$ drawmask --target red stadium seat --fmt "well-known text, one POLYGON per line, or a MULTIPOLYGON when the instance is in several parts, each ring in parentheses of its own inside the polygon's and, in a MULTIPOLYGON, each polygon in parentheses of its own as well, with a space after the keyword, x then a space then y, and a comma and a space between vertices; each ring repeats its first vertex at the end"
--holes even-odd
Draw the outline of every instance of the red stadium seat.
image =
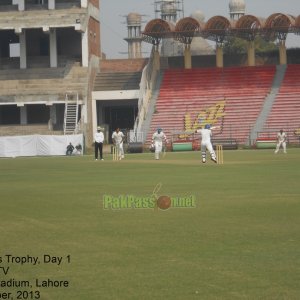
POLYGON ((146 142, 150 143, 152 135, 158 126, 162 127, 167 136, 171 135, 173 131, 184 131, 184 118, 187 113, 190 114, 193 122, 198 114, 215 105, 216 103, 225 99, 225 115, 223 125, 223 132, 217 137, 224 139, 235 138, 239 143, 243 144, 248 141, 250 129, 254 124, 261 109, 267 95, 270 91, 276 70, 275 66, 261 66, 257 67, 234 67, 219 69, 221 68, 206 68, 185 70, 171 69, 165 71, 158 98, 156 104, 156 111, 153 115, 151 125, 146 142))

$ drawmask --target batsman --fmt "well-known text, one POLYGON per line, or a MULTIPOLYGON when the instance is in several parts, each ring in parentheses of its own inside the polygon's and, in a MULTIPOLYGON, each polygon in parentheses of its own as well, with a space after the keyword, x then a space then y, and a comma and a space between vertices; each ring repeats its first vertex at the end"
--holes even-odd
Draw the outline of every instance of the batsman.
POLYGON ((202 163, 206 163, 206 150, 208 150, 210 154, 211 158, 211 160, 217 163, 217 160, 216 155, 211 142, 212 130, 221 128, 219 127, 221 126, 212 126, 211 128, 210 124, 206 124, 204 128, 198 129, 194 132, 196 133, 200 133, 201 135, 201 149, 202 159, 202 163))

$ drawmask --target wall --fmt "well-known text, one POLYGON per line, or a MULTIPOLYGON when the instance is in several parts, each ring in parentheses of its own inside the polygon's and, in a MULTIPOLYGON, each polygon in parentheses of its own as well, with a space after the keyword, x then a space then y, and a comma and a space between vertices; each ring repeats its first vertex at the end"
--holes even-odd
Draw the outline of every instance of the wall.
POLYGON ((99 8, 100 3, 99 5, 100 0, 89 0, 89 4, 90 3, 96 7, 99 8))
POLYGON ((140 59, 119 59, 101 60, 100 63, 100 68, 101 72, 137 72, 142 71, 144 67, 147 63, 148 62, 148 58, 144 58, 140 59))
POLYGON ((99 22, 94 19, 91 17, 89 20, 88 28, 88 32, 89 50, 89 58, 93 55, 100 57, 100 27, 99 22))

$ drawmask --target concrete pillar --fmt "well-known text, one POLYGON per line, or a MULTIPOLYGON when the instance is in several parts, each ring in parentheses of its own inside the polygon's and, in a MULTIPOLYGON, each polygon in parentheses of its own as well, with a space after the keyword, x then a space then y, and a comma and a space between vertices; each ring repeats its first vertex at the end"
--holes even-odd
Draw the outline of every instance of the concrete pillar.
POLYGON ((160 69, 160 56, 158 48, 158 46, 155 46, 154 54, 153 59, 153 65, 154 69, 153 72, 154 70, 159 71, 160 69))
POLYGON ((132 43, 129 42, 128 45, 128 58, 131 59, 133 58, 133 47, 132 43))
POLYGON ((18 10, 20 11, 24 11, 25 9, 25 0, 19 0, 18 5, 18 10))
POLYGON ((26 40, 26 31, 27 30, 23 29, 20 34, 19 36, 20 48, 20 68, 22 69, 26 69, 27 67, 27 57, 26 40))
POLYGON ((192 64, 191 53, 190 46, 188 43, 186 46, 185 44, 184 55, 184 59, 185 69, 190 69, 192 68, 192 64))
POLYGON ((216 66, 220 68, 223 68, 223 51, 222 46, 217 45, 216 48, 216 66))
POLYGON ((280 42, 279 40, 279 51, 280 65, 286 65, 287 63, 287 56, 286 51, 285 40, 281 40, 280 42))
POLYGON ((97 127, 97 110, 96 99, 92 98, 92 133, 93 135, 96 131, 97 127))
POLYGON ((24 106, 21 106, 20 109, 20 124, 23 125, 27 125, 27 108, 24 104, 24 106))
POLYGON ((82 125, 86 125, 88 118, 88 106, 87 101, 88 99, 86 95, 83 100, 83 104, 81 106, 81 121, 82 125))
POLYGON ((83 67, 87 67, 89 62, 89 53, 88 36, 88 29, 87 27, 84 33, 82 33, 82 65, 83 67))
POLYGON ((254 41, 249 41, 247 46, 248 58, 248 66, 255 66, 255 45, 254 41))
POLYGON ((51 105, 50 108, 50 115, 51 125, 55 125, 57 122, 57 114, 56 105, 51 105))
POLYGON ((135 58, 142 58, 142 54, 141 43, 137 43, 136 45, 137 47, 136 54, 137 52, 137 57, 135 58))
POLYGON ((50 28, 50 33, 49 37, 50 43, 50 67, 53 68, 57 67, 58 63, 57 56, 57 38, 56 29, 52 28, 51 30, 50 28))
POLYGON ((130 43, 128 44, 129 54, 129 58, 139 58, 143 57, 141 55, 141 46, 139 42, 134 42, 136 43, 130 43))
POLYGON ((55 9, 55 0, 48 0, 48 8, 49 10, 54 9, 55 9))

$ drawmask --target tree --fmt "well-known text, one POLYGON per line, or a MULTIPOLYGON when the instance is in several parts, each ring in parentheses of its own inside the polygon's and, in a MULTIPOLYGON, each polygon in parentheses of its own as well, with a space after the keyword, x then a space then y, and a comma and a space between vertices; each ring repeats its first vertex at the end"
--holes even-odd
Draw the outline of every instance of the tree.
MULTIPOLYGON (((223 50, 224 54, 228 54, 233 55, 243 54, 247 53, 247 46, 248 42, 245 40, 240 38, 232 37, 227 39, 224 43, 223 50)), ((275 43, 271 41, 267 41, 263 39, 263 38, 259 36, 260 37, 256 37, 254 42, 255 44, 255 49, 256 53, 262 53, 271 52, 278 49, 275 43)))
POLYGON ((247 53, 247 41, 239 38, 231 37, 224 42, 223 49, 224 54, 228 54, 232 55, 241 54, 247 53))
POLYGON ((267 41, 262 38, 260 36, 255 39, 255 48, 257 53, 263 53, 270 52, 278 50, 278 46, 275 43, 275 41, 267 41))

